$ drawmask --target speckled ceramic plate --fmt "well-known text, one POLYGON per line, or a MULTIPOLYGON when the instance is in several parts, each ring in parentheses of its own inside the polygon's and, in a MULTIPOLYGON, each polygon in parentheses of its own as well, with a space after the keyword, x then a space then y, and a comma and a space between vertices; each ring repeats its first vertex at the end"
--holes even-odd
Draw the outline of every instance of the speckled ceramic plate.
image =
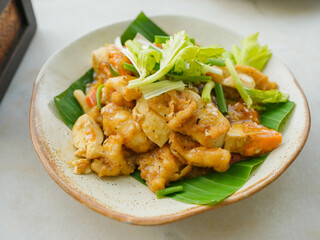
MULTIPOLYGON (((121 35, 130 22, 126 21, 100 28, 81 37, 56 53, 48 60, 42 68, 34 84, 30 113, 30 128, 32 140, 39 157, 48 173, 60 187, 77 200, 94 210, 102 214, 117 220, 133 224, 150 225, 169 223, 203 212, 233 203, 246 198, 267 186, 283 173, 298 155, 304 145, 308 135, 310 126, 310 116, 307 101, 299 85, 290 72, 276 57, 272 57, 265 71, 272 81, 276 81, 279 85, 281 90, 290 94, 290 100, 295 102, 296 106, 286 126, 283 136, 283 142, 254 173, 246 184, 234 194, 218 205, 212 206, 201 206, 182 203, 169 198, 159 199, 148 188, 129 176, 99 179, 95 174, 83 175, 74 175, 67 162, 74 158, 74 149, 72 145, 71 131, 62 121, 54 105, 53 98, 64 90, 74 81, 84 74, 91 66, 91 51, 107 43, 112 43, 117 35, 121 35)), ((239 40, 241 36, 209 22, 187 17, 177 16, 160 16, 151 18, 167 32, 171 34, 179 30, 185 30, 201 44, 219 43, 228 49, 239 40)))

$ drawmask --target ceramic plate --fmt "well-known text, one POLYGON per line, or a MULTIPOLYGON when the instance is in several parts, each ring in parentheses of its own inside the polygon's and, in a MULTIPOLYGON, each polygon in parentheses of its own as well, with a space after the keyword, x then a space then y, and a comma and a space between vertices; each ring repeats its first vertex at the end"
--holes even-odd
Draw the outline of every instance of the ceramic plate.
MULTIPOLYGON (((290 93, 290 100, 295 102, 296 106, 283 132, 283 142, 252 175, 247 183, 234 194, 219 205, 211 206, 201 206, 182 203, 169 198, 159 199, 148 188, 129 176, 99 179, 96 174, 82 175, 74 175, 67 162, 75 158, 71 131, 62 121, 54 105, 53 98, 67 88, 74 81, 83 75, 91 66, 91 52, 107 43, 113 43, 116 36, 121 35, 130 22, 126 21, 100 28, 81 37, 56 53, 44 64, 34 84, 30 113, 30 128, 32 140, 39 157, 48 173, 60 187, 77 200, 94 210, 102 214, 117 220, 133 224, 148 225, 162 224, 172 222, 244 199, 265 187, 281 175, 297 156, 305 143, 308 135, 310 124, 309 108, 305 97, 300 87, 290 72, 274 55, 265 70, 271 81, 277 82, 281 91, 290 93)), ((200 44, 207 45, 217 42, 228 49, 242 37, 228 30, 208 22, 188 17, 176 16, 160 16, 152 18, 157 24, 167 32, 171 34, 180 30, 186 30, 189 35, 195 37, 200 44)))

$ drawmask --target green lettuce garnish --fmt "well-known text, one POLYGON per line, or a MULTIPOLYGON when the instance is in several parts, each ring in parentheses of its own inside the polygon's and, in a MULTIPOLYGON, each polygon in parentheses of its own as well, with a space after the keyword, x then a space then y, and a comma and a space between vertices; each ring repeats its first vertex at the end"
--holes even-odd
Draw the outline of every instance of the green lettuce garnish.
POLYGON ((141 87, 141 90, 145 99, 149 99, 159 95, 166 92, 176 89, 182 91, 184 90, 185 84, 184 85, 183 81, 179 81, 161 80, 163 81, 158 81, 141 87))
POLYGON ((200 76, 205 74, 208 72, 213 72, 222 75, 222 71, 221 70, 206 64, 209 58, 217 58, 222 56, 222 53, 226 51, 218 45, 213 45, 206 47, 200 47, 194 45, 185 31, 180 31, 172 36, 162 44, 162 55, 156 55, 154 52, 147 56, 147 61, 144 61, 144 64, 141 64, 140 53, 146 50, 141 50, 130 40, 126 42, 126 45, 133 56, 138 52, 138 60, 136 65, 140 74, 139 79, 131 80, 128 86, 130 88, 142 87, 164 78, 169 72, 172 74, 185 75, 200 76), (152 74, 152 68, 159 59, 158 57, 161 57, 159 70, 152 74))
POLYGON ((135 63, 134 65, 135 65, 140 76, 138 80, 144 79, 146 76, 150 75, 156 64, 160 62, 161 56, 161 52, 159 52, 155 50, 150 48, 148 49, 142 49, 142 47, 140 43, 136 41, 130 40, 128 40, 125 44, 128 49, 132 55, 132 57, 131 57, 135 63))
POLYGON ((251 89, 245 88, 245 90, 251 98, 253 102, 258 103, 274 103, 287 102, 289 97, 289 95, 285 93, 283 93, 276 89, 270 90, 265 91, 256 89, 251 89))
POLYGON ((212 45, 205 47, 200 47, 199 53, 197 57, 197 60, 203 63, 206 63, 208 59, 212 58, 216 58, 221 57, 225 50, 224 48, 221 48, 219 44, 214 44, 216 45, 212 45))
POLYGON ((199 51, 199 47, 194 46, 190 41, 188 36, 184 31, 180 31, 168 40, 163 46, 162 57, 160 63, 160 69, 155 73, 145 78, 141 78, 130 81, 128 87, 131 88, 141 87, 154 82, 160 79, 166 75, 174 66, 178 59, 182 58, 186 60, 195 58, 199 51))
POLYGON ((250 96, 246 91, 241 80, 240 79, 238 74, 236 71, 230 58, 225 58, 225 63, 235 83, 236 88, 240 95, 243 100, 249 108, 250 108, 252 104, 252 100, 250 96))
POLYGON ((272 55, 271 50, 268 49, 267 45, 261 47, 259 43, 258 44, 258 39, 259 33, 258 33, 248 36, 243 40, 241 40, 241 49, 237 46, 234 45, 232 48, 232 53, 235 63, 235 64, 242 65, 252 66, 260 71, 262 71, 272 55))

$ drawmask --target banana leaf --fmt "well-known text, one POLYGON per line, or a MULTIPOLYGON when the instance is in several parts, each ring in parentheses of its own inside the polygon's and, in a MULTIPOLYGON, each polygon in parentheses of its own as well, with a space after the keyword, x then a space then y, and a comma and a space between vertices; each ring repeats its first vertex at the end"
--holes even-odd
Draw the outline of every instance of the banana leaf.
POLYGON ((129 26, 122 35, 121 37, 121 41, 122 45, 128 40, 130 40, 135 39, 134 38, 138 32, 151 42, 155 42, 155 36, 158 35, 164 36, 168 36, 168 34, 166 33, 159 27, 153 22, 142 12, 137 16, 137 17, 129 26))
POLYGON ((282 128, 295 105, 295 103, 290 101, 283 103, 279 103, 265 104, 264 106, 267 110, 263 111, 260 117, 261 124, 269 128, 271 128, 280 132, 282 128))
MULTIPOLYGON (((183 191, 167 195, 169 197, 182 202, 194 204, 203 204, 210 205, 219 203, 234 193, 245 184, 253 170, 263 162, 267 158, 268 154, 263 156, 253 158, 233 164, 227 172, 221 173, 214 172, 206 175, 190 179, 183 179, 171 184, 171 186, 183 186, 183 191)), ((84 112, 76 100, 73 95, 74 90, 79 89, 85 91, 86 85, 93 81, 93 69, 91 69, 62 93, 54 98, 55 104, 63 120, 71 130, 75 122, 84 112)), ((285 103, 273 104, 265 104, 266 110, 261 115, 261 123, 266 126, 274 129, 278 131, 283 125, 294 107, 294 102, 289 101, 285 103)), ((122 44, 126 41, 134 38, 138 31, 152 43, 155 35, 159 35, 166 36, 167 34, 157 26, 141 12, 139 16, 134 20, 121 37, 122 44)), ((139 170, 132 174, 133 177, 145 185, 145 181, 141 179, 139 170)))
POLYGON ((60 94, 58 96, 54 97, 54 101, 57 108, 62 119, 71 130, 73 126, 77 119, 84 113, 80 105, 74 97, 73 94, 74 90, 79 89, 85 92, 86 86, 87 84, 92 82, 94 80, 93 75, 94 71, 95 70, 91 69, 89 71, 85 73, 82 77, 73 83, 72 83, 70 87, 60 94))
MULTIPOLYGON (((169 187, 182 185, 184 191, 166 195, 169 197, 182 202, 191 204, 210 205, 216 204, 221 202, 242 187, 246 183, 254 169, 258 166, 267 158, 268 154, 263 156, 251 158, 247 160, 232 164, 227 172, 221 173, 215 172, 189 179, 183 179, 172 183, 169 187)), ((265 104, 266 110, 261 115, 261 123, 266 126, 274 129, 278 131, 285 120, 292 110, 295 104, 289 101, 288 102, 279 104, 265 104)), ((144 180, 141 179, 139 171, 135 171, 132 175, 135 179, 145 184, 144 180)))

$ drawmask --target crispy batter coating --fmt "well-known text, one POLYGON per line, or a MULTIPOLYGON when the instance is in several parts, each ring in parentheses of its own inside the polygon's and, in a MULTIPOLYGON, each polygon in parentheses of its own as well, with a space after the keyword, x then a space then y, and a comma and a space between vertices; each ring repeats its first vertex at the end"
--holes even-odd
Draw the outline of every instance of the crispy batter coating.
POLYGON ((269 129, 261 125, 251 122, 247 122, 242 124, 233 124, 231 129, 227 134, 225 141, 225 146, 224 148, 234 153, 239 153, 244 156, 252 156, 263 155, 277 148, 282 141, 282 134, 272 129, 269 129))
POLYGON ((78 149, 74 154, 79 157, 83 157, 89 159, 93 159, 98 157, 102 155, 102 144, 104 137, 102 131, 98 125, 94 120, 94 119, 87 114, 84 114, 80 117, 79 117, 74 125, 72 130, 73 142, 74 146, 78 149))
POLYGON ((266 75, 255 68, 250 66, 240 65, 236 65, 235 68, 237 72, 241 73, 246 74, 253 78, 256 84, 256 86, 255 88, 262 90, 268 90, 277 89, 277 83, 273 82, 270 82, 267 75, 266 75))
POLYGON ((183 169, 184 165, 173 156, 168 145, 164 145, 163 147, 159 148, 147 153, 141 155, 138 159, 139 169, 141 172, 141 178, 145 180, 150 190, 154 192, 165 188, 166 184, 167 184, 171 181, 175 181, 181 177, 180 171, 183 169))
POLYGON ((120 107, 112 103, 110 103, 103 107, 102 109, 103 127, 105 135, 107 136, 120 134, 123 138, 124 145, 135 152, 140 153, 145 152, 153 148, 156 145, 150 140, 149 140, 143 131, 140 126, 133 118, 131 109, 124 107, 120 107))
POLYGON ((170 147, 172 152, 176 155, 180 155, 186 162, 188 164, 200 167, 211 167, 215 170, 219 172, 224 172, 229 169, 229 164, 231 156, 230 152, 224 149, 220 148, 210 148, 210 149, 203 147, 191 142, 184 136, 178 133, 173 132, 170 137, 170 147))
POLYGON ((99 177, 108 176, 128 175, 134 171, 135 167, 134 162, 126 160, 126 157, 129 153, 124 150, 122 145, 123 143, 123 137, 120 135, 112 135, 104 142, 103 147, 104 152, 102 156, 98 159, 94 160, 91 165, 91 169, 98 174, 99 177))
POLYGON ((138 122, 146 135, 149 139, 155 143, 160 147, 161 147, 168 141, 170 134, 171 131, 167 124, 165 119, 160 116, 148 107, 147 101, 142 96, 137 102, 136 106, 133 110, 133 115, 134 119, 138 122))
POLYGON ((212 103, 207 104, 201 99, 199 95, 192 91, 187 91, 179 92, 174 90, 148 100, 148 104, 150 108, 157 112, 168 121, 169 128, 173 130, 189 136, 196 140, 202 145, 208 148, 217 147, 221 147, 226 133, 230 128, 230 123, 212 103))
POLYGON ((243 103, 239 102, 236 102, 238 103, 228 105, 228 115, 227 117, 231 123, 241 123, 250 121, 260 124, 259 118, 259 114, 256 110, 252 108, 250 109, 246 107, 243 103))

